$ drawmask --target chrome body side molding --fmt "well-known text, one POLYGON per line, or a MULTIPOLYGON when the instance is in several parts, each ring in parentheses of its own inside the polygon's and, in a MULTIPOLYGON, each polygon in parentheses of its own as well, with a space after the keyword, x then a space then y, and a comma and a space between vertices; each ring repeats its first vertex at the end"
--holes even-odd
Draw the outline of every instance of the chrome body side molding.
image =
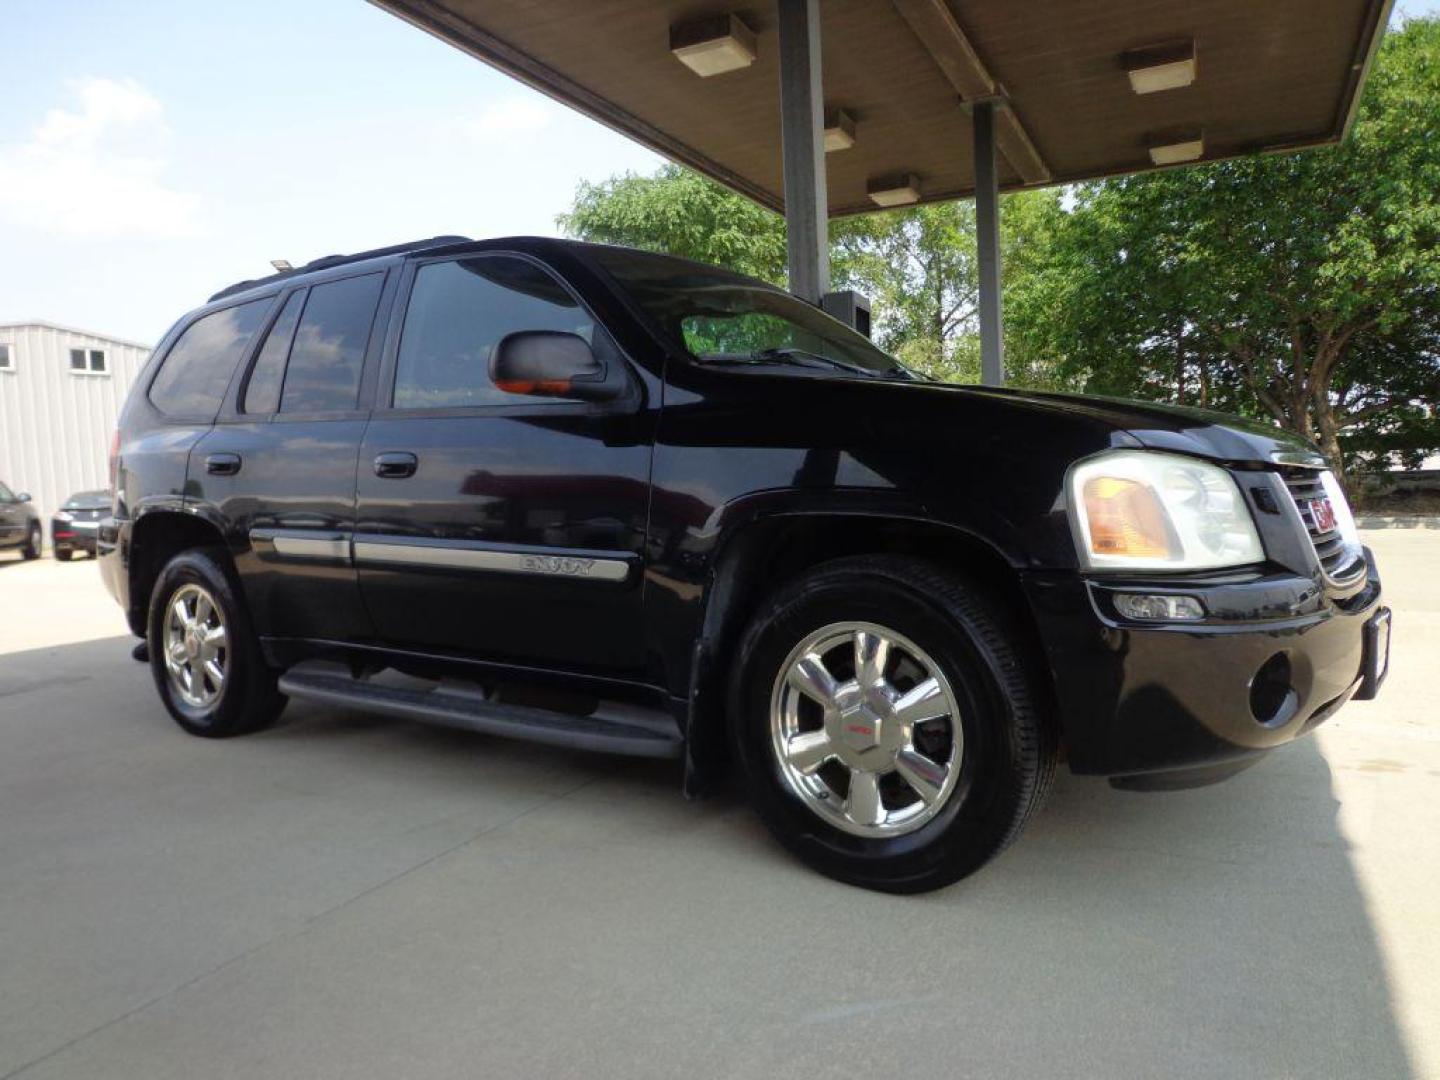
POLYGON ((581 549, 496 547, 416 541, 412 538, 369 535, 353 538, 331 530, 251 529, 250 540, 261 554, 288 560, 320 560, 377 566, 407 566, 482 571, 622 583, 630 577, 632 559, 617 558, 581 549))
POLYGON ((250 543, 263 553, 267 545, 274 555, 288 559, 339 561, 348 563, 351 559, 350 540, 347 535, 330 530, 267 529, 252 529, 249 534, 250 543))
POLYGON ((535 575, 621 583, 630 576, 630 562, 624 559, 605 557, 592 552, 566 549, 524 549, 445 545, 375 537, 368 537, 354 541, 354 559, 358 564, 415 566, 535 575))

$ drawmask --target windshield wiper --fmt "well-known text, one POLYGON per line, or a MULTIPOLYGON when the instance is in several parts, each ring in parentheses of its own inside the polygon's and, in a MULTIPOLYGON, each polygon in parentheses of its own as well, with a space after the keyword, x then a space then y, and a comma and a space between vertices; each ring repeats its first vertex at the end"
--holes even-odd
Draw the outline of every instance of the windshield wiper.
POLYGON ((793 362, 812 367, 822 366, 873 377, 881 373, 873 369, 795 347, 789 346, 764 349, 751 354, 750 359, 756 363, 775 362, 793 362))
POLYGON ((793 346, 782 346, 759 350, 748 354, 726 353, 705 354, 699 358, 702 362, 717 364, 747 364, 758 365, 787 363, 806 367, 845 371, 870 377, 899 378, 916 380, 917 376, 908 369, 898 364, 886 369, 871 368, 793 346))

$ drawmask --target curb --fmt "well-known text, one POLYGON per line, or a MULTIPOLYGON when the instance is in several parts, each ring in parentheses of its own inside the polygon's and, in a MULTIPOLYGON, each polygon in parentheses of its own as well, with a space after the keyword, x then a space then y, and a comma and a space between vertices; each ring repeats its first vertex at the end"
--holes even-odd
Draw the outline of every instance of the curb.
POLYGON ((1363 515, 1356 518, 1356 523, 1359 529, 1427 529, 1440 530, 1440 515, 1403 515, 1377 516, 1363 515))

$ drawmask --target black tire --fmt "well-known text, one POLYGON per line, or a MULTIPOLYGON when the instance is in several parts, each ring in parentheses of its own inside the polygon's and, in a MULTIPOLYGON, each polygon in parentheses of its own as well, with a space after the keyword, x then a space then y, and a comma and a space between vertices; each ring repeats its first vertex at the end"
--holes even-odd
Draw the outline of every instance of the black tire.
POLYGON ((74 553, 71 549, 55 549, 54 554, 57 560, 70 562, 73 557, 74 553))
POLYGON ((948 885, 974 872, 1011 844, 1043 801, 1054 774, 1058 748, 1041 680, 1011 624, 996 604, 970 582, 930 562, 902 556, 868 556, 838 560, 818 567, 788 585, 755 616, 741 640, 729 698, 732 739, 752 803, 777 840, 809 866, 833 878, 867 888, 896 893, 918 893, 948 885), (829 624, 847 621, 873 622, 898 632, 927 652, 949 680, 958 705, 964 742, 958 782, 931 818, 912 831, 889 837, 857 836, 836 827, 810 808, 785 780, 770 739, 771 696, 782 665, 805 636, 829 624))
POLYGON ((43 536, 38 523, 30 526, 25 544, 22 550, 22 555, 25 560, 34 560, 39 558, 42 552, 43 536))
POLYGON ((266 664, 236 581, 228 569, 228 555, 220 548, 196 548, 177 553, 163 568, 152 591, 147 623, 147 642, 151 672, 162 701, 178 725, 191 734, 211 738, 224 738, 253 732, 273 724, 287 702, 277 687, 277 673, 266 664), (163 626, 173 596, 188 585, 200 585, 220 609, 226 632, 225 679, 218 695, 206 708, 185 702, 172 681, 165 662, 163 626))

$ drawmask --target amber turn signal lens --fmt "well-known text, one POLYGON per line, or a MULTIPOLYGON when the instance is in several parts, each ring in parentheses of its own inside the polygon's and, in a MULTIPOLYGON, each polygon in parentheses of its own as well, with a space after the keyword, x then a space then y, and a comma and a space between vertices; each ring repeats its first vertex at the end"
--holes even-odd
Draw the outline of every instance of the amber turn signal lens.
POLYGON ((1089 528, 1091 551, 1096 554, 1164 559, 1174 557, 1164 509, 1157 495, 1149 486, 1133 480, 1103 476, 1090 478, 1084 485, 1084 499, 1089 528))
POLYGON ((569 379, 542 380, 497 380, 495 384, 498 389, 508 393, 547 396, 563 396, 571 393, 572 385, 569 379))

